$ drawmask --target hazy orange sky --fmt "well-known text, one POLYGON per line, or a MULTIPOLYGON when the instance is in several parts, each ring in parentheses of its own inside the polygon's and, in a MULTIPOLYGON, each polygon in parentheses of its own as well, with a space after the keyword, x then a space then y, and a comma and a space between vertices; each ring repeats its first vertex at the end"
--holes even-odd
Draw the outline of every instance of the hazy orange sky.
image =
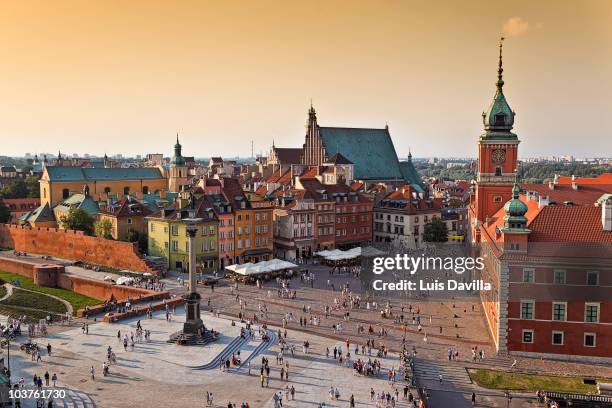
POLYGON ((42 152, 133 154, 158 152, 170 155, 176 132, 180 133, 185 155, 248 156, 252 139, 257 152, 267 152, 273 138, 278 146, 301 146, 311 97, 321 126, 383 127, 387 121, 399 155, 406 156, 410 147, 415 156, 475 156, 475 142, 482 128, 481 115, 495 92, 498 36, 505 31, 504 71, 506 97, 516 113, 515 129, 521 140, 520 156, 567 154, 594 156, 612 155, 612 0, 562 1, 307 1, 0 1, 0 137, 3 142, 0 155, 42 152))

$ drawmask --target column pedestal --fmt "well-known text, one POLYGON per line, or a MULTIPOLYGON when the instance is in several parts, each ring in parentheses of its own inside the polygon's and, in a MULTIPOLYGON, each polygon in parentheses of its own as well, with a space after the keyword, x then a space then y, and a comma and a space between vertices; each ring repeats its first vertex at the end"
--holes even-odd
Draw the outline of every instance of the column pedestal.
POLYGON ((203 322, 200 315, 200 302, 201 296, 196 291, 185 296, 184 298, 186 302, 186 320, 184 324, 183 333, 186 334, 197 334, 204 326, 203 322))

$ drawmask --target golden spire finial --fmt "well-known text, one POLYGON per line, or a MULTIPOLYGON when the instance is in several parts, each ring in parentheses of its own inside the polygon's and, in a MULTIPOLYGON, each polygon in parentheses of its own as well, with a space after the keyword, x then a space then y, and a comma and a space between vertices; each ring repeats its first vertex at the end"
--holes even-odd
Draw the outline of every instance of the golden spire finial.
POLYGON ((505 38, 503 36, 500 38, 499 45, 499 57, 498 70, 498 74, 497 89, 501 92, 504 84, 503 77, 503 67, 502 56, 503 42, 505 38))

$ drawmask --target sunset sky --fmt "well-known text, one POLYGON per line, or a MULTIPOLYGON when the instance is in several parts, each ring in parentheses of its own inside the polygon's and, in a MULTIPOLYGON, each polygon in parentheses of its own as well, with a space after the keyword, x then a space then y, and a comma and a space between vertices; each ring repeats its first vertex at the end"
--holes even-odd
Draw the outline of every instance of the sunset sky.
POLYGON ((40 152, 131 154, 162 153, 170 156, 176 132, 180 133, 185 155, 249 156, 253 139, 256 153, 268 151, 273 138, 280 147, 301 147, 311 97, 321 126, 383 127, 388 123, 399 156, 405 157, 410 147, 415 156, 475 156, 475 142, 482 128, 481 114, 494 95, 499 35, 505 33, 504 58, 505 95, 516 113, 515 130, 521 140, 520 157, 571 153, 580 156, 612 156, 612 0, 491 1, 155 1, 1 1, 0 26, 0 156, 40 152))

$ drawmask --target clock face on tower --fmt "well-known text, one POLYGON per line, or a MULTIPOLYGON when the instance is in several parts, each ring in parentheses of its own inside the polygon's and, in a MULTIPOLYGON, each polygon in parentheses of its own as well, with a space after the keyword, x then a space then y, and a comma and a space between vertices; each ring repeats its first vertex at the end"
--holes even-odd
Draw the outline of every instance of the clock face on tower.
POLYGON ((492 159, 493 163, 498 165, 503 164, 506 160, 506 153, 504 149, 494 149, 492 153, 492 159))

